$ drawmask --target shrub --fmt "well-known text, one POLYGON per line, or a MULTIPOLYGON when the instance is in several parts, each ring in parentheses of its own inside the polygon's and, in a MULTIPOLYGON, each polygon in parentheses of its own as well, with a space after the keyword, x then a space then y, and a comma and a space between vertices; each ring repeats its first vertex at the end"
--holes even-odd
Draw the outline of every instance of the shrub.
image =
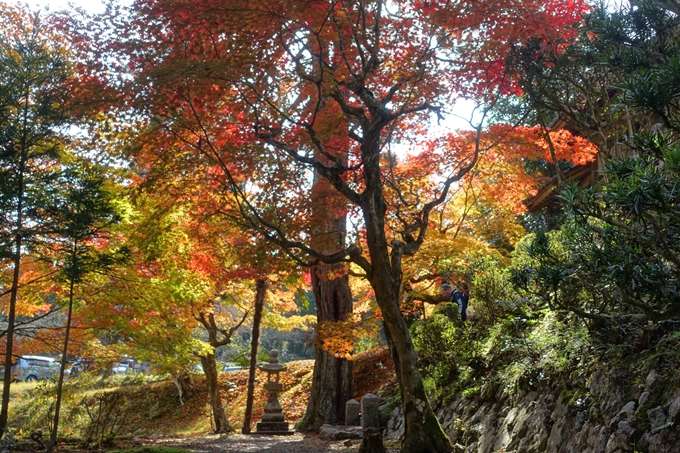
POLYGON ((463 323, 459 321, 459 315, 455 304, 446 304, 428 319, 417 321, 411 326, 411 334, 425 374, 433 379, 434 389, 443 388, 456 379, 469 368, 474 359, 478 357, 478 348, 474 340, 478 329, 471 323, 463 323))

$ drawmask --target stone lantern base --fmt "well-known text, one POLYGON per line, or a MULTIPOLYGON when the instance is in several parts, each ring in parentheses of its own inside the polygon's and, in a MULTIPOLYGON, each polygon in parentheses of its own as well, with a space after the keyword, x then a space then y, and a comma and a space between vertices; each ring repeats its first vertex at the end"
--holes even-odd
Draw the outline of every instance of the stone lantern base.
POLYGON ((267 422, 263 421, 257 423, 256 428, 256 434, 279 435, 292 435, 295 431, 289 430, 289 422, 282 421, 280 422, 267 422))

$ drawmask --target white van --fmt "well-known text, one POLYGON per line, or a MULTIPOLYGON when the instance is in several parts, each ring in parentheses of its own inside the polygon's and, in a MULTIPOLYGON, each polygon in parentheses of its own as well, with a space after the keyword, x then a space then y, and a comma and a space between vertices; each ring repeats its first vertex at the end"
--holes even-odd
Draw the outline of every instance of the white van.
POLYGON ((41 356, 22 356, 17 361, 17 363, 12 366, 12 379, 15 381, 21 381, 30 382, 42 379, 49 379, 57 375, 59 371, 59 362, 55 361, 53 358, 41 356))

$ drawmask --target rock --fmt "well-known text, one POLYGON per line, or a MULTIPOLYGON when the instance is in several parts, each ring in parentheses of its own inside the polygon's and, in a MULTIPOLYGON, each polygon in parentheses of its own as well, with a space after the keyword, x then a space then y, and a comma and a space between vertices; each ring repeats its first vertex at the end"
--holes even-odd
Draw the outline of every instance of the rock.
POLYGON ((625 441, 621 437, 619 433, 612 433, 608 440, 605 448, 604 453, 618 453, 616 452, 622 453, 627 445, 625 441))
POLYGON ((388 422, 385 437, 391 440, 398 440, 403 436, 405 428, 403 414, 401 407, 398 407, 393 410, 392 416, 388 422))
POLYGON ((491 382, 490 381, 484 383, 481 388, 480 395, 481 399, 484 400, 489 400, 493 399, 496 390, 491 382))
POLYGON ((618 424, 623 420, 631 419, 634 415, 637 405, 636 401, 628 401, 617 413, 617 415, 608 422, 608 426, 613 430, 617 429, 618 424))
POLYGON ((616 410, 616 408, 621 406, 625 401, 625 393, 622 388, 616 386, 611 388, 610 392, 603 407, 603 409, 609 412, 616 410))
POLYGON ((442 427, 445 431, 449 429, 455 420, 453 412, 448 412, 448 413, 444 415, 444 419, 441 422, 442 427))
POLYGON ((559 419, 563 418, 567 415, 569 408, 567 404, 560 399, 556 402, 552 411, 551 418, 552 421, 556 421, 559 419))
POLYGON ((627 421, 620 421, 618 425, 618 431, 619 431, 625 435, 627 435, 629 438, 633 436, 635 430, 634 429, 627 421))
POLYGON ((660 406, 655 408, 654 408, 647 411, 647 417, 650 422, 652 429, 656 429, 661 427, 667 424, 668 418, 663 408, 660 406))
POLYGON ((346 403, 345 420, 345 424, 348 426, 360 426, 360 405, 358 401, 351 399, 346 403))
POLYGON ((358 426, 337 426, 326 424, 321 426, 319 433, 319 438, 325 440, 333 440, 356 439, 361 439, 363 434, 362 428, 358 426))
POLYGON ((507 415, 496 424, 496 435, 495 437, 493 451, 500 451, 507 450, 508 445, 511 441, 511 433, 514 422, 515 415, 517 410, 513 407, 507 415))
POLYGON ((587 445, 591 446, 594 452, 602 452, 606 447, 609 435, 609 430, 605 427, 601 427, 598 429, 594 427, 590 434, 587 438, 587 445))
POLYGON ((651 392, 645 391, 640 396, 638 400, 638 406, 642 406, 646 404, 649 401, 650 393, 651 392))
POLYGON ((521 407, 517 415, 512 428, 511 437, 520 439, 524 437, 526 434, 528 426, 527 422, 530 417, 530 410, 525 407, 521 407))
POLYGON ((635 429, 626 421, 619 422, 617 431, 611 434, 607 442, 605 449, 605 453, 626 452, 630 451, 630 447, 635 429))
POLYGON ((578 411, 576 417, 576 430, 577 432, 581 431, 586 421, 586 416, 584 412, 582 411, 578 411))
POLYGON ((599 397, 605 392, 606 386, 604 384, 607 379, 604 375, 602 368, 598 368, 593 374, 590 378, 588 386, 589 388, 589 393, 594 396, 599 397))
POLYGON ((496 418, 495 414, 491 413, 484 418, 484 420, 472 427, 473 430, 479 433, 478 444, 478 449, 483 452, 490 451, 495 451, 494 447, 496 440, 496 435, 495 424, 496 418))
POLYGON ((651 388, 653 386, 657 379, 657 374, 656 370, 652 369, 648 374, 645 380, 645 385, 646 383, 647 388, 651 388))
POLYGON ((507 414, 505 417, 503 425, 505 426, 508 431, 512 430, 516 422, 518 413, 519 413, 518 409, 514 406, 507 414))
POLYGON ((516 433, 522 438, 517 446, 517 451, 533 451, 542 452, 546 451, 547 442, 550 432, 548 425, 546 423, 550 416, 549 410, 544 402, 540 402, 533 406, 531 412, 527 412, 524 417, 520 415, 513 429, 513 437, 516 433))
MULTIPOLYGON (((652 395, 658 392, 631 378, 623 368, 610 372, 610 368, 598 367, 589 375, 585 373, 589 388, 582 388, 560 382, 540 387, 521 396, 505 394, 500 399, 482 400, 465 399, 457 395, 451 401, 436 407, 437 417, 454 445, 454 453, 530 452, 559 453, 630 453, 635 450, 647 453, 673 453, 680 450, 680 385, 674 385, 665 392, 669 397, 659 395, 662 399, 650 411, 650 401, 658 401, 652 395), (563 392, 568 387, 583 396, 569 405, 564 401, 563 392), (649 424, 642 424, 640 418, 649 420, 649 424)), ((403 436, 404 424, 401 408, 396 408, 391 414, 384 438, 397 439, 403 436)), ((649 381, 658 387, 660 378, 651 373, 649 381)), ((489 389, 494 387, 485 383, 481 386, 489 389)))
POLYGON ((625 415, 634 414, 636 409, 636 404, 638 404, 634 401, 629 401, 631 402, 626 403, 619 411, 617 415, 625 415))
POLYGON ((647 431, 647 433, 644 433, 644 434, 637 443, 638 448, 643 449, 643 451, 647 451, 649 446, 650 435, 647 431))
POLYGON ((651 453, 675 453, 678 451, 676 442, 671 442, 661 433, 654 434, 646 433, 641 440, 639 444, 641 449, 646 452, 651 453))
POLYGON ((680 423, 680 397, 678 397, 671 401, 669 406, 668 413, 670 421, 674 423, 680 423))
POLYGON ((561 398, 555 403, 555 405, 550 418, 553 423, 547 441, 546 451, 556 452, 561 450, 566 440, 568 440, 571 428, 567 417, 568 409, 568 405, 563 402, 561 398))
POLYGON ((473 416, 469 419, 468 423, 469 425, 473 425, 479 422, 484 419, 485 416, 488 409, 486 406, 480 406, 473 416))

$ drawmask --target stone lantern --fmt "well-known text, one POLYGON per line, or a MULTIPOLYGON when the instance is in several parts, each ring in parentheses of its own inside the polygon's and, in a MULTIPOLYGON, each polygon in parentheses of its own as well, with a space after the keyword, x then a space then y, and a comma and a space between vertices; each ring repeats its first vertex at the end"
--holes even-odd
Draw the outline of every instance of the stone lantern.
POLYGON ((261 434, 270 434, 282 435, 293 434, 294 431, 289 430, 289 423, 285 421, 281 406, 278 400, 278 395, 283 389, 283 385, 279 381, 279 373, 287 370, 287 367, 279 363, 278 358, 278 351, 272 350, 270 353, 270 359, 268 363, 257 368, 266 372, 268 376, 268 381, 263 385, 269 394, 269 398, 264 410, 262 421, 257 423, 256 433, 261 434))

